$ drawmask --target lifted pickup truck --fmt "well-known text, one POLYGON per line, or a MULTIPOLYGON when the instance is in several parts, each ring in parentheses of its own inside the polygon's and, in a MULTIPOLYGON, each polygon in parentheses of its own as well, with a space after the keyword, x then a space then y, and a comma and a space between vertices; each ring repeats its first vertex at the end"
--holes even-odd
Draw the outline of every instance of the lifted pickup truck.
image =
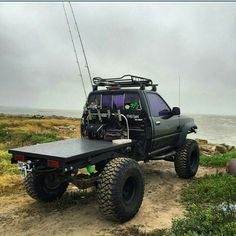
POLYGON ((157 84, 153 84, 152 80, 132 75, 126 75, 119 78, 102 79, 98 77, 94 78, 93 90, 89 95, 86 103, 81 121, 81 138, 70 139, 8 150, 12 155, 12 163, 17 163, 24 176, 24 182, 27 192, 31 197, 44 202, 52 201, 61 197, 66 190, 69 183, 73 183, 79 188, 87 188, 93 186, 97 187, 97 196, 100 209, 109 219, 121 222, 131 219, 138 211, 142 203, 144 191, 144 178, 138 162, 142 161, 146 162, 150 160, 164 160, 174 162, 175 169, 178 176, 182 178, 190 178, 196 175, 199 163, 199 150, 197 142, 186 138, 188 134, 196 131, 197 127, 191 118, 180 116, 180 110, 177 106, 171 109, 161 96, 156 91, 157 84), (88 174, 81 173, 81 168, 87 168, 88 174), (100 87, 107 87, 101 91, 100 87))

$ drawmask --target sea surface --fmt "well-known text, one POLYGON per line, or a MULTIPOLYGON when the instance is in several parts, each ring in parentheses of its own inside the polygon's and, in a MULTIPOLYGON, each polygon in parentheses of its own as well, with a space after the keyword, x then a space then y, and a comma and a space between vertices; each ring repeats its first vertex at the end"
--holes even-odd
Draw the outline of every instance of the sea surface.
POLYGON ((199 138, 206 139, 210 142, 216 144, 221 144, 223 143, 236 146, 236 116, 231 116, 211 115, 187 115, 192 117, 198 127, 197 132, 197 134, 190 134, 189 137, 194 138, 194 137, 199 138))
MULTIPOLYGON (((207 139, 211 143, 215 143, 219 144, 223 143, 236 146, 236 116, 232 116, 210 115, 200 115, 192 114, 190 115, 186 114, 191 117, 194 118, 195 122, 198 127, 197 134, 190 134, 189 137, 192 138, 198 138, 207 139)), ((21 115, 37 115, 37 114, 46 116, 50 116, 52 115, 69 117, 80 118, 82 114, 82 110, 57 110, 25 108, 13 107, 6 107, 0 106, 0 113, 8 114, 21 115)))

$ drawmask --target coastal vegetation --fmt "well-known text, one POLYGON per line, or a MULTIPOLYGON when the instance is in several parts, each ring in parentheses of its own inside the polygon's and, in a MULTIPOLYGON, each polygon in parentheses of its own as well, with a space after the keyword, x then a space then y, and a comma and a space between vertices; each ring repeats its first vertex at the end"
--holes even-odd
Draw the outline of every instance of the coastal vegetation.
POLYGON ((220 154, 216 154, 211 156, 210 157, 203 154, 201 156, 200 161, 200 165, 204 166, 213 167, 225 167, 227 165, 228 161, 234 158, 236 158, 236 151, 234 148, 233 150, 225 153, 220 154))

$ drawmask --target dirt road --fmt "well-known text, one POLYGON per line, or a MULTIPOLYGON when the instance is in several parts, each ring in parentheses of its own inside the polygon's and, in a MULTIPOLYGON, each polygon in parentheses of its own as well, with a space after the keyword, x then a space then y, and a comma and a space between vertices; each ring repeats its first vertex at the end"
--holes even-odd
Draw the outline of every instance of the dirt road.
MULTIPOLYGON (((192 180, 185 180, 179 179, 176 175, 172 163, 161 161, 158 162, 151 162, 141 165, 145 175, 145 194, 142 206, 138 214, 130 221, 121 225, 105 220, 98 210, 98 206, 96 202, 96 198, 95 191, 89 191, 83 192, 79 191, 74 188, 70 189, 60 201, 48 204, 39 203, 32 199, 24 193, 13 194, 0 197, 0 235, 64 235, 118 235, 124 230, 130 227, 137 226, 142 230, 148 232, 157 229, 170 228, 172 219, 183 215, 183 209, 178 201, 180 194, 182 188, 187 185, 192 180)), ((216 172, 216 169, 200 167, 197 177, 216 172)))

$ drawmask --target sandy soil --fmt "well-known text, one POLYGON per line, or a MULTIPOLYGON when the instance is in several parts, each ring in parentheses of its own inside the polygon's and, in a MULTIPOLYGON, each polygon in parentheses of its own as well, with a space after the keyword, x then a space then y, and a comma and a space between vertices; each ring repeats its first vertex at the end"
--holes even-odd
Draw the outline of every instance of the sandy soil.
MULTIPOLYGON (((139 212, 133 219, 126 223, 122 224, 118 224, 105 220, 98 210, 98 206, 96 202, 96 196, 94 191, 84 192, 80 192, 74 189, 68 191, 64 198, 58 203, 45 204, 37 202, 24 193, 14 194, 0 197, 0 235, 88 235, 118 235, 124 230, 130 227, 137 226, 143 231, 149 232, 155 229, 171 228, 171 222, 173 218, 177 218, 183 216, 183 209, 178 201, 180 196, 181 189, 188 184, 192 180, 182 180, 177 177, 174 170, 173 163, 161 161, 157 162, 154 161, 141 165, 145 175, 145 194, 142 206, 139 212)), ((215 173, 218 169, 200 167, 197 177, 203 176, 204 174, 215 173)))

